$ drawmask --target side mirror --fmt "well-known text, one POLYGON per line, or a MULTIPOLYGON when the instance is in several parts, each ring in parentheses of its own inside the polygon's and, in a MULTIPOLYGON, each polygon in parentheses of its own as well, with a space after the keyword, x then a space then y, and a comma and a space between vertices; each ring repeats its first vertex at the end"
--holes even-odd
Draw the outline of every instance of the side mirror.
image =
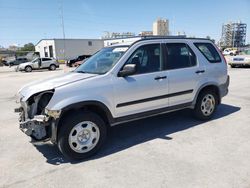
POLYGON ((119 71, 118 76, 123 77, 130 76, 128 75, 133 75, 136 71, 136 65, 134 64, 126 64, 123 68, 123 69, 119 71))

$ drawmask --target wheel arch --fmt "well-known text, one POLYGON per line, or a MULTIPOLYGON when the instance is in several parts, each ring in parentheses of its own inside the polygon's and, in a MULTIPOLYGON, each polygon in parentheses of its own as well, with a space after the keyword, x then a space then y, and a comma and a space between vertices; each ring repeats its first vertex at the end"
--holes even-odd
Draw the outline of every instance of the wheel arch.
POLYGON ((31 65, 27 65, 24 67, 24 71, 26 71, 26 68, 29 67, 31 68, 31 71, 29 72, 32 72, 33 68, 31 65))
POLYGON ((114 119, 110 111, 106 105, 101 102, 97 101, 83 101, 85 102, 80 102, 72 104, 69 105, 63 108, 60 116, 56 121, 55 126, 51 128, 53 129, 52 132, 54 132, 51 139, 55 144, 57 141, 58 135, 60 128, 60 126, 65 117, 72 115, 77 111, 81 110, 84 114, 84 111, 90 111, 95 113, 99 115, 104 121, 107 126, 110 126, 114 121, 114 119))
POLYGON ((30 65, 27 65, 23 68, 26 69, 26 67, 30 67, 32 69, 34 68, 30 65))
POLYGON ((218 85, 214 83, 208 83, 206 84, 201 86, 197 91, 192 104, 192 107, 194 107, 196 103, 198 97, 200 93, 206 90, 211 90, 215 91, 216 95, 217 93, 218 99, 218 104, 222 103, 221 102, 221 99, 220 90, 218 85))
POLYGON ((51 63, 49 66, 49 67, 53 65, 54 66, 56 67, 56 64, 55 63, 51 63))

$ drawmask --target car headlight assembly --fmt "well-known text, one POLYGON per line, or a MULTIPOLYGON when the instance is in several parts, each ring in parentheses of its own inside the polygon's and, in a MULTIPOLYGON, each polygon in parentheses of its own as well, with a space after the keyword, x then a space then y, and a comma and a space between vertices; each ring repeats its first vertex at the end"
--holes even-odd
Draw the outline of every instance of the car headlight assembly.
POLYGON ((45 110, 45 114, 49 116, 54 118, 55 119, 59 118, 61 113, 61 110, 50 110, 46 108, 45 110))

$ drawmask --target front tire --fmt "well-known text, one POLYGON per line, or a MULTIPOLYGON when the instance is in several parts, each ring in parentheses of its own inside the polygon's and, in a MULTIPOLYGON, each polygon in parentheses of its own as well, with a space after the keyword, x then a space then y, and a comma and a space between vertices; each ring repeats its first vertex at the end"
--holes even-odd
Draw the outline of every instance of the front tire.
POLYGON ((231 68, 235 68, 236 66, 235 65, 231 65, 231 68))
POLYGON ((56 70, 56 67, 53 63, 51 66, 50 64, 49 70, 53 71, 56 70))
POLYGON ((196 104, 194 110, 194 115, 197 119, 202 120, 207 120, 211 119, 215 112, 218 104, 219 98, 218 100, 218 95, 216 94, 214 90, 205 90, 200 93, 197 99, 196 104))
POLYGON ((32 72, 32 67, 30 66, 26 66, 25 69, 26 72, 32 72))
POLYGON ((95 154, 101 147, 104 143, 106 139, 107 132, 107 128, 104 122, 100 116, 94 113, 90 112, 79 112, 66 117, 61 123, 58 138, 58 147, 64 156, 70 159, 77 160, 84 159, 89 157, 95 154))

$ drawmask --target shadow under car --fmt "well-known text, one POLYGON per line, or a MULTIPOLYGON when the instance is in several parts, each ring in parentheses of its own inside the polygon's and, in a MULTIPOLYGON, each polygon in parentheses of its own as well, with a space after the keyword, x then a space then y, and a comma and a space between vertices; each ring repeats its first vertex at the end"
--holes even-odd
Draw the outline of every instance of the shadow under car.
MULTIPOLYGON (((72 161, 65 159, 58 149, 57 146, 49 143, 35 144, 35 146, 39 152, 41 152, 49 164, 58 165, 64 163, 78 163, 83 161, 92 160, 104 157, 126 149, 145 142, 159 138, 164 139, 168 141, 174 138, 167 136, 173 133, 188 129, 199 125, 200 126, 205 122, 194 119, 191 115, 191 109, 186 109, 184 110, 177 111, 170 113, 156 116, 119 125, 110 128, 109 131, 108 138, 105 145, 102 148, 96 155, 86 160, 78 161, 72 161)), ((236 112, 240 110, 240 107, 233 106, 225 104, 220 104, 218 108, 212 119, 213 120, 219 119, 229 115, 236 112)))

